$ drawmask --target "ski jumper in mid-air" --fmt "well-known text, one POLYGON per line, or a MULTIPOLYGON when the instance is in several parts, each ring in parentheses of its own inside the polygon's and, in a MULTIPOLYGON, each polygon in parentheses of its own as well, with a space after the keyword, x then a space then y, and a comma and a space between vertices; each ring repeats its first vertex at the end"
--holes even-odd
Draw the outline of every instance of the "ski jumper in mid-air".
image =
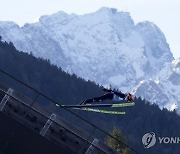
POLYGON ((121 91, 117 91, 106 89, 105 88, 102 90, 108 92, 102 96, 89 99, 84 100, 79 104, 82 105, 88 104, 94 102, 98 102, 102 101, 107 100, 119 101, 123 99, 123 100, 130 101, 134 101, 134 96, 131 94, 130 93, 126 94, 122 93, 121 91))

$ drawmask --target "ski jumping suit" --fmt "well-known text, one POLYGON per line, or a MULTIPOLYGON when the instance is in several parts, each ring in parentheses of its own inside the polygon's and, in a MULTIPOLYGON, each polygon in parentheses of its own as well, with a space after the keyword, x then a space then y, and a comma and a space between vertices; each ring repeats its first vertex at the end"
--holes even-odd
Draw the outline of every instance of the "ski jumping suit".
POLYGON ((87 103, 98 102, 106 100, 110 100, 119 101, 123 99, 125 99, 126 96, 128 96, 120 91, 116 92, 117 91, 112 91, 110 92, 109 92, 103 95, 104 96, 97 97, 90 99, 86 99, 88 100, 83 101, 83 103, 87 103))

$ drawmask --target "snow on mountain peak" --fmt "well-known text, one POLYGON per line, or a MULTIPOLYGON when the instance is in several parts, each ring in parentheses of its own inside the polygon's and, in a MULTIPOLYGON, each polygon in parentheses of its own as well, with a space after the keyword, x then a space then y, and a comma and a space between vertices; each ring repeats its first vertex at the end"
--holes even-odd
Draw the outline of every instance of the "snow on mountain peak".
POLYGON ((135 92, 137 96, 142 96, 140 97, 145 98, 150 102, 158 104, 161 108, 168 108, 169 110, 176 109, 177 113, 179 113, 180 115, 180 59, 176 59, 178 60, 175 60, 171 63, 166 63, 165 67, 161 70, 160 71, 156 78, 156 80, 151 80, 149 79, 142 82, 135 87, 137 88, 134 88, 134 94, 135 92))
POLYGON ((152 52, 152 56, 156 58, 161 58, 163 56, 167 56, 167 57, 166 61, 167 59, 170 63, 173 59, 173 56, 171 52, 169 52, 170 50, 169 46, 163 33, 156 25, 150 22, 142 22, 138 23, 136 27, 137 27, 138 32, 141 34, 145 41, 147 46, 149 47, 152 52))
POLYGON ((10 21, 0 21, 0 27, 5 28, 10 28, 10 29, 14 27, 19 27, 18 24, 14 23, 16 22, 10 21))
POLYGON ((147 22, 141 22, 136 25, 136 28, 137 30, 141 35, 145 43, 144 49, 144 53, 146 56, 148 60, 148 62, 146 68, 148 70, 152 70, 150 71, 156 74, 154 75, 158 75, 155 73, 158 72, 159 67, 161 70, 167 62, 172 62, 173 58, 174 59, 172 54, 170 51, 170 49, 165 37, 161 30, 154 24, 151 22, 145 21, 147 22))
POLYGON ((47 24, 47 23, 51 25, 57 25, 57 24, 61 25, 65 25, 71 20, 75 17, 77 16, 74 14, 72 14, 70 15, 62 11, 60 11, 54 14, 50 15, 41 16, 39 20, 41 23, 47 24))
POLYGON ((117 13, 117 9, 115 8, 104 7, 100 8, 100 9, 95 12, 97 13, 108 13, 113 14, 117 13))

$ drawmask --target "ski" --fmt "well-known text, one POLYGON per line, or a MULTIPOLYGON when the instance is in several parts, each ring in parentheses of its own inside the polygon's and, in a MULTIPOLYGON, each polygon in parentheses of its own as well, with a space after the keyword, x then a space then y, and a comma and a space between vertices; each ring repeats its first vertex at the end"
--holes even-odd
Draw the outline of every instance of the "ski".
POLYGON ((81 110, 94 112, 108 114, 112 114, 123 115, 126 113, 123 111, 115 111, 103 110, 91 108, 71 108, 74 109, 81 110))
MULTIPOLYGON (((69 108, 90 108, 88 107, 93 108, 108 107, 113 108, 117 108, 124 107, 133 106, 136 104, 133 102, 129 102, 127 103, 112 104, 93 104, 79 105, 62 105, 62 107, 69 108)), ((59 106, 57 103, 56 106, 59 106)))
POLYGON ((115 108, 128 107, 133 106, 136 104, 133 102, 127 102, 127 103, 111 104, 94 104, 78 105, 64 105, 56 104, 57 107, 64 108, 68 108, 72 109, 81 110, 93 112, 108 114, 114 114, 123 115, 126 113, 123 111, 118 111, 106 110, 96 109, 98 108, 107 107, 111 108, 115 108))

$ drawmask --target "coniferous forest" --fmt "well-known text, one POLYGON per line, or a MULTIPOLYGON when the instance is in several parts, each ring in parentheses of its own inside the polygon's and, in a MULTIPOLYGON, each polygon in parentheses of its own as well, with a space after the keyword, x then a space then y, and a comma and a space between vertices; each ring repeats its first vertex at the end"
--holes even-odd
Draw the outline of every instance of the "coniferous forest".
MULTIPOLYGON (((73 74, 69 74, 56 66, 51 65, 50 61, 37 58, 33 57, 33 55, 18 51, 17 51, 12 43, 9 43, 0 41, 0 69, 7 72, 16 78, 20 80, 46 95, 56 101, 62 104, 78 104, 84 99, 90 98, 104 94, 102 87, 90 81, 86 81, 80 78, 73 74)), ((123 109, 127 113, 124 115, 111 115, 82 111, 72 111, 79 115, 101 128, 108 132, 112 131, 114 127, 120 129, 127 138, 127 143, 136 150, 140 153, 144 154, 149 153, 158 153, 167 154, 169 153, 178 154, 180 150, 179 144, 162 144, 158 143, 153 147, 149 149, 144 149, 141 139, 144 134, 150 132, 155 132, 157 137, 180 137, 180 116, 177 115, 176 112, 171 112, 165 109, 160 110, 158 106, 154 104, 152 105, 148 102, 140 98, 136 98, 135 102, 135 106, 123 109)), ((0 72, 0 82, 32 98, 35 97, 35 94, 29 92, 26 88, 19 84, 0 72)), ((40 103, 44 105, 47 108, 56 112, 61 116, 69 121, 73 121, 70 114, 65 114, 61 113, 63 109, 55 109, 51 103, 43 101, 43 99, 39 98, 40 103)), ((87 131, 86 126, 82 125, 79 121, 74 121, 78 127, 83 127, 87 131)), ((109 101, 110 104, 114 102, 109 101)), ((98 136, 98 132, 96 135, 98 136)))

